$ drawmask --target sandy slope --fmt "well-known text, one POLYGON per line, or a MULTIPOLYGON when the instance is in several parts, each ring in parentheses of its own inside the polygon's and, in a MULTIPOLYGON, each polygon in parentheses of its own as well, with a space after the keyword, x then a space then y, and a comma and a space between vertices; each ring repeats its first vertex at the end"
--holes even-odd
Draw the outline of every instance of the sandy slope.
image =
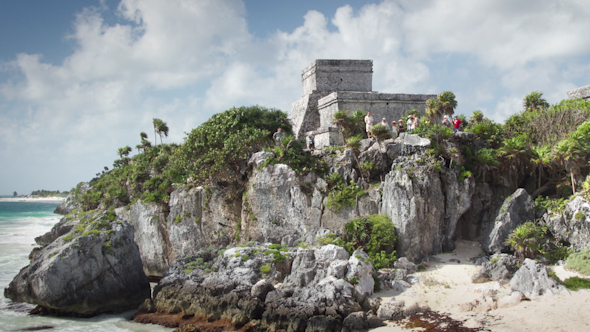
MULTIPOLYGON (((431 266, 427 270, 414 274, 420 277, 420 283, 416 284, 402 292, 387 290, 374 295, 383 297, 383 303, 392 297, 405 301, 406 305, 416 302, 423 306, 428 306, 433 310, 448 313, 456 320, 465 320, 464 327, 484 327, 491 331, 590 331, 590 290, 583 290, 563 293, 557 296, 547 297, 532 301, 525 301, 513 307, 496 309, 485 312, 461 312, 459 305, 472 301, 482 296, 482 290, 491 288, 497 290, 497 299, 511 293, 509 286, 493 282, 478 284, 471 283, 471 276, 480 268, 469 261, 470 258, 477 256, 481 253, 479 243, 467 241, 457 241, 457 249, 451 254, 441 254, 436 256, 441 262, 431 262, 431 266), (449 262, 450 259, 458 259, 461 263, 449 262)), ((372 330, 380 332, 409 331, 401 327, 399 323, 390 323, 389 326, 372 330)), ((576 274, 565 270, 561 267, 553 267, 557 274, 562 280, 576 274)))

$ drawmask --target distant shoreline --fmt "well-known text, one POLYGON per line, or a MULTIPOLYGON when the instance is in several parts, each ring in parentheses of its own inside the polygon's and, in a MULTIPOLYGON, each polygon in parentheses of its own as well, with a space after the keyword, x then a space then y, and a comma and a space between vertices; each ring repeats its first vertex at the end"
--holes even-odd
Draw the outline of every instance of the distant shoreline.
POLYGON ((5 197, 0 197, 0 202, 35 202, 52 203, 52 202, 56 203, 60 203, 66 200, 64 199, 66 198, 58 197, 5 197))

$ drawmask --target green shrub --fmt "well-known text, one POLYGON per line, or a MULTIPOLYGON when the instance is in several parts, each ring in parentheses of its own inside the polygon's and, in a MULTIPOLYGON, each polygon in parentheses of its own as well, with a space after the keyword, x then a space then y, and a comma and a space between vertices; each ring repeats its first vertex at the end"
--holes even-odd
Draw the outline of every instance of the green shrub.
POLYGON ((448 140, 452 137, 453 133, 452 129, 446 126, 441 124, 435 123, 428 124, 422 123, 411 133, 430 139, 434 143, 440 145, 444 141, 448 140))
POLYGON ((350 185, 338 185, 333 188, 328 195, 328 201, 326 205, 326 208, 336 211, 338 211, 344 207, 354 207, 358 198, 365 194, 365 191, 360 188, 360 186, 355 183, 351 180, 350 185))
POLYGON ((551 199, 548 197, 538 196, 535 200, 535 205, 537 210, 541 211, 545 210, 552 211, 558 213, 562 213, 565 209, 565 205, 567 202, 567 200, 563 198, 555 199, 551 199))
POLYGON ((267 255, 273 255, 273 259, 272 259, 274 262, 281 263, 285 262, 287 258, 287 255, 283 255, 280 250, 272 249, 268 250, 266 250, 264 254, 267 255))
POLYGON ((586 275, 590 275, 590 248, 581 251, 577 253, 573 253, 568 256, 565 267, 568 269, 574 270, 578 272, 582 273, 586 275))
POLYGON ((271 272, 272 268, 271 268, 270 264, 265 264, 260 267, 260 271, 262 274, 266 274, 271 272))
POLYGON ((207 121, 191 131, 184 142, 177 150, 174 155, 175 169, 181 172, 183 179, 191 177, 198 183, 202 183, 211 177, 221 181, 240 180, 242 167, 247 166, 248 159, 252 152, 262 146, 273 144, 271 136, 280 126, 287 136, 291 133, 291 127, 287 118, 287 114, 275 109, 269 109, 258 106, 234 108, 214 115, 207 121))
POLYGON ((544 249, 539 250, 543 255, 548 260, 550 264, 553 264, 560 260, 565 260, 573 251, 573 249, 569 249, 561 243, 558 242, 548 250, 544 249))
POLYGON ((529 221, 517 227, 509 236, 506 244, 511 246, 512 249, 516 251, 522 261, 526 258, 533 258, 540 250, 545 240, 545 236, 547 231, 546 227, 537 225, 529 221))
POLYGON ((581 288, 590 289, 590 280, 577 277, 572 277, 567 279, 563 282, 565 286, 565 287, 571 290, 576 291, 581 288))
POLYGON ((346 232, 344 236, 344 241, 352 245, 352 250, 360 249, 364 250, 369 256, 375 268, 378 269, 392 266, 397 259, 394 250, 397 239, 395 233, 395 227, 387 215, 383 214, 381 215, 372 215, 352 220, 345 225, 346 232))

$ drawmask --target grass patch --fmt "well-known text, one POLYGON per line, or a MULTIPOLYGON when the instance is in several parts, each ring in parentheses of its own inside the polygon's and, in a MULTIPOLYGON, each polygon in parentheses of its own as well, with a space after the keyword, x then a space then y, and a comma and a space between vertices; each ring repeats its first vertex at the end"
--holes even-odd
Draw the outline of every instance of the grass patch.
POLYGON ((590 249, 585 249, 578 253, 573 253, 567 257, 565 268, 576 271, 586 275, 590 275, 590 249))
POLYGON ((590 289, 590 280, 577 277, 573 277, 567 279, 563 282, 566 288, 570 289, 571 290, 576 291, 581 288, 590 289))

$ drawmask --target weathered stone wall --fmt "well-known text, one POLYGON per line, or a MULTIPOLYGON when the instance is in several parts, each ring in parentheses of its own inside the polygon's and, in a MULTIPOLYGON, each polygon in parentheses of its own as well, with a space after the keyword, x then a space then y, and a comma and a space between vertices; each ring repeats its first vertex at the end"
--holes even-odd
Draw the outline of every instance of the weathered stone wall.
POLYGON ((342 137, 337 127, 328 127, 326 128, 321 128, 314 132, 315 138, 315 149, 322 149, 329 146, 335 146, 344 144, 342 137))
POLYGON ((292 108, 289 114, 289 119, 292 125, 292 129, 295 137, 300 138, 304 137, 306 132, 314 130, 320 126, 320 116, 317 107, 319 99, 326 95, 319 93, 313 93, 311 94, 305 95, 292 104, 292 108))
POLYGON ((436 95, 421 95, 376 93, 372 91, 372 60, 316 60, 302 71, 302 97, 293 104, 289 117, 292 124, 294 133, 297 138, 303 138, 308 133, 315 130, 319 134, 317 148, 335 144, 333 137, 327 129, 333 126, 332 121, 334 113, 341 110, 357 110, 370 111, 377 122, 384 118, 389 122, 402 118, 408 110, 415 109, 424 114, 427 99, 436 98, 436 95))
POLYGON ((310 94, 316 91, 324 92, 343 91, 372 91, 372 60, 316 60, 302 71, 302 95, 310 94))
POLYGON ((320 116, 320 123, 321 127, 327 127, 332 126, 333 115, 340 110, 354 111, 357 110, 370 111, 374 119, 376 125, 383 117, 390 123, 403 117, 408 110, 415 109, 423 114, 426 107, 426 101, 432 98, 436 98, 436 95, 415 94, 393 94, 370 92, 360 92, 342 91, 338 92, 334 92, 318 100, 318 109, 320 116))
POLYGON ((582 98, 586 100, 590 100, 590 85, 585 85, 587 86, 580 87, 576 89, 567 92, 569 100, 570 99, 578 99, 582 98))

